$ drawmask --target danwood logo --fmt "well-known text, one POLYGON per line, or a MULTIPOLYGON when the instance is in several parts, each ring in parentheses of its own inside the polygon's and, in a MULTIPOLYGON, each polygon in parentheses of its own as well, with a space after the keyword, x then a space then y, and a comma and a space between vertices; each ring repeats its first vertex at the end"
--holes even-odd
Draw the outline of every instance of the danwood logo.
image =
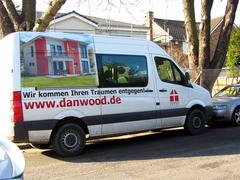
POLYGON ((176 90, 174 88, 170 93, 170 103, 178 103, 179 101, 179 96, 176 90))

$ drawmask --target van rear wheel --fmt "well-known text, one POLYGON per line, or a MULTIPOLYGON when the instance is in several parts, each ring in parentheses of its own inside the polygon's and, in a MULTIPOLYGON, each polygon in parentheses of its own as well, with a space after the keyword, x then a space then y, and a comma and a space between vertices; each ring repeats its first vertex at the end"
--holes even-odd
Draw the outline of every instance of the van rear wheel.
POLYGON ((201 133, 205 127, 205 122, 206 118, 204 114, 201 110, 195 109, 196 110, 192 110, 188 115, 185 122, 184 129, 187 133, 193 135, 201 133))
POLYGON ((53 147, 56 152, 60 155, 66 157, 79 155, 82 151, 84 148, 86 143, 86 139, 84 131, 79 125, 71 123, 67 124, 65 124, 58 128, 56 133, 53 139, 53 147))

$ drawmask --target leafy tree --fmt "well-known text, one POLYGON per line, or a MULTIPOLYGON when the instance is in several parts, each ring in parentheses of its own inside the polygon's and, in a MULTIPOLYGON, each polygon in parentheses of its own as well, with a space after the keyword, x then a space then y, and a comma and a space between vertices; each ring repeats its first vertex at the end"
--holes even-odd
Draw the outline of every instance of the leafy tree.
POLYGON ((56 14, 62 6, 66 1, 67 0, 51 0, 47 9, 37 21, 36 20, 36 0, 22 0, 22 8, 19 12, 18 9, 12 1, 13 0, 0 0, 0 38, 4 37, 5 36, 10 33, 18 31, 45 31, 49 24, 53 19, 56 14))
POLYGON ((240 67, 240 29, 239 26, 232 36, 230 40, 228 49, 227 58, 226 66, 230 68, 240 67))
POLYGON ((233 68, 227 71, 228 76, 233 77, 238 77, 240 75, 240 71, 237 69, 233 69, 235 68, 240 68, 240 28, 238 27, 237 29, 231 37, 230 40, 228 48, 227 57, 226 66, 229 68, 233 68))

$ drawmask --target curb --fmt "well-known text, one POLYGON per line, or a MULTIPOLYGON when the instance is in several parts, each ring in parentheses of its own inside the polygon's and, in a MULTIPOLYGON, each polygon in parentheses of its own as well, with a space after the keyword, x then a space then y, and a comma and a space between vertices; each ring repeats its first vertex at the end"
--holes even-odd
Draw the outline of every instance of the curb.
POLYGON ((27 143, 16 143, 17 146, 22 150, 28 149, 32 148, 31 144, 27 143))

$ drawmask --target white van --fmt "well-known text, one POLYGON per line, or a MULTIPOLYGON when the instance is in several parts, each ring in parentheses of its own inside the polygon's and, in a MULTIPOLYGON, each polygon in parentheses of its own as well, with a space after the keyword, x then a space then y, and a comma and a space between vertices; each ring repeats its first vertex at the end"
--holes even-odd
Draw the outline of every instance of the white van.
POLYGON ((142 39, 96 35, 56 33, 17 32, 9 35, 2 39, 0 45, 0 132, 12 137, 15 142, 29 142, 35 144, 51 144, 57 153, 64 156, 78 155, 83 149, 87 138, 95 138, 158 129, 184 126, 185 130, 191 134, 198 134, 203 130, 205 121, 210 114, 210 95, 208 91, 201 87, 190 82, 189 78, 164 50, 152 42, 142 39))

